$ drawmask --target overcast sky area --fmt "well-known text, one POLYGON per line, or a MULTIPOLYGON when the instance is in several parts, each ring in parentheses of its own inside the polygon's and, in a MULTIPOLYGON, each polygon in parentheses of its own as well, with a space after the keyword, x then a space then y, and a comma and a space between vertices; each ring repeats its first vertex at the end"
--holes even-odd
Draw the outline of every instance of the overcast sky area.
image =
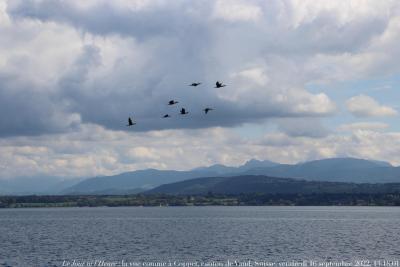
POLYGON ((334 157, 354 157, 387 161, 400 166, 400 0, 279 1, 234 0, 218 1, 157 0, 73 1, 49 0, 0 0, 0 178, 31 176, 85 177, 116 174, 127 171, 148 168, 185 170, 214 164, 239 165, 252 158, 287 163, 334 157), (128 115, 138 123, 133 127, 126 127, 128 115), (178 115, 180 107, 185 107, 190 113, 184 116, 178 115), (217 79, 228 85, 222 88, 214 88, 217 79), (176 107, 166 105, 171 98, 180 102, 176 107), (202 111, 206 106, 216 109, 205 115, 202 111), (189 87, 190 82, 203 82, 199 87, 189 87), (173 117, 166 119, 160 118, 167 113, 173 117))

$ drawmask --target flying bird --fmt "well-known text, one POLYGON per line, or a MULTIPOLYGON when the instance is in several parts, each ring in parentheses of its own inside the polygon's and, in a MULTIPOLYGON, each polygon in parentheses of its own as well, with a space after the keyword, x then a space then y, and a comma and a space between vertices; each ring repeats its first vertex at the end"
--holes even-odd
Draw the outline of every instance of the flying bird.
POLYGON ((217 85, 213 88, 219 88, 227 86, 221 82, 217 81, 216 84, 217 85))
POLYGON ((170 100, 168 103, 168 105, 173 105, 179 103, 178 101, 170 100))
POLYGON ((202 110, 205 112, 206 115, 209 111, 215 110, 212 108, 206 108, 202 110))
POLYGON ((191 84, 188 86, 192 86, 195 87, 201 84, 201 82, 195 82, 191 84))
POLYGON ((128 125, 125 126, 132 126, 136 124, 136 122, 133 122, 131 118, 129 116, 128 121, 128 125))
POLYGON ((168 114, 166 114, 162 117, 165 118, 167 118, 172 117, 168 114))
POLYGON ((181 115, 185 115, 189 113, 189 112, 186 111, 185 108, 182 108, 180 112, 181 115))

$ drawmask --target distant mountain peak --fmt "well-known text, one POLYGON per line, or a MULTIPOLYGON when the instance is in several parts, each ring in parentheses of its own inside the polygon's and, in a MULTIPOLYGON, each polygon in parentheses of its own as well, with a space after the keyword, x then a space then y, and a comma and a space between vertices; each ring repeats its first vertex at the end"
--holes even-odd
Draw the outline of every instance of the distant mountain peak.
POLYGON ((246 161, 244 165, 248 165, 257 164, 264 162, 261 160, 255 159, 251 159, 247 161, 246 161))
POLYGON ((328 158, 315 160, 299 163, 296 165, 312 165, 317 164, 322 166, 326 165, 333 166, 340 165, 340 167, 343 167, 343 164, 348 165, 354 168, 359 167, 365 167, 369 165, 369 166, 374 167, 393 167, 390 163, 382 161, 372 160, 359 158, 349 157, 337 157, 335 158, 328 158))
POLYGON ((254 159, 250 159, 243 165, 239 168, 253 169, 251 168, 258 168, 262 167, 263 168, 268 167, 272 167, 280 164, 267 160, 262 160, 254 159))
POLYGON ((222 164, 216 164, 206 167, 200 167, 190 170, 193 171, 201 171, 214 172, 218 174, 222 174, 232 172, 237 168, 234 167, 226 166, 222 164))

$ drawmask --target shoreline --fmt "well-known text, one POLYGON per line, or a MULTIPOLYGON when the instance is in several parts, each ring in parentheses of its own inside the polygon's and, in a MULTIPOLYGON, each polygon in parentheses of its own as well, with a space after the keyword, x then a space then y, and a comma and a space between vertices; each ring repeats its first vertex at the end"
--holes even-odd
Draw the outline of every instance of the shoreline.
POLYGON ((81 207, 170 207, 211 206, 318 206, 355 206, 375 207, 379 206, 386 207, 395 207, 400 206, 400 193, 382 194, 357 194, 341 193, 333 194, 323 193, 319 194, 316 193, 312 194, 252 194, 230 195, 153 195, 142 194, 130 195, 42 195, 14 196, 0 196, 0 208, 38 208, 81 207))

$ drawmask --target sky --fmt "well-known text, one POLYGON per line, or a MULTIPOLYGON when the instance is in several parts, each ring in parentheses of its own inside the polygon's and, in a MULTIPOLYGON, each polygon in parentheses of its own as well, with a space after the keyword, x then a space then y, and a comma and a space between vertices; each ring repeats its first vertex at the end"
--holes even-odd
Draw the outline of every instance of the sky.
POLYGON ((0 0, 0 179, 33 176, 49 176, 71 178, 113 174, 147 168, 185 170, 214 164, 239 165, 252 158, 283 163, 293 163, 332 157, 353 157, 388 161, 394 165, 400 165, 400 59, 400 2, 395 0, 348 0, 326 1, 300 0, 224 0, 209 1, 165 0, 66 1, 56 0, 0 0), (137 124, 132 127, 126 127, 128 117, 132 117, 137 124), (226 87, 214 88, 216 80, 225 82, 226 87), (187 116, 178 115, 182 106, 190 112, 187 116), (206 107, 215 108, 205 116, 202 110, 206 107), (172 99, 180 102, 175 106, 166 105, 172 99), (203 82, 197 87, 187 86, 193 82, 203 82), (162 119, 163 114, 170 114, 172 118, 162 119))

